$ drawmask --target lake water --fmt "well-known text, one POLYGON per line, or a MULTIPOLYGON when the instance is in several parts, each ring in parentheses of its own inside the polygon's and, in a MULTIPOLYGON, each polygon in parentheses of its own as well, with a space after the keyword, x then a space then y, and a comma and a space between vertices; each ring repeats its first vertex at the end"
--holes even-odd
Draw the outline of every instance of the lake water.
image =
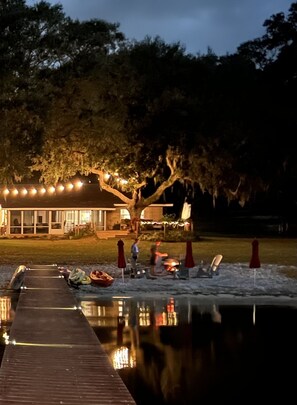
MULTIPOLYGON (((193 298, 136 299, 130 298, 115 297, 108 299, 95 300, 85 298, 80 302, 84 313, 114 365, 138 405, 154 404, 187 405, 218 401, 222 404, 234 404, 261 401, 265 403, 277 400, 287 404, 295 395, 295 368, 297 357, 297 308, 293 306, 258 305, 248 304, 240 305, 212 303, 202 303, 193 298)), ((8 331, 14 316, 16 297, 0 296, 0 361, 4 350, 4 334, 8 331)))
POLYGON ((297 358, 297 333, 296 328, 297 308, 288 306, 252 305, 203 304, 195 299, 177 298, 152 300, 119 298, 91 301, 85 300, 81 302, 84 312, 109 356, 138 405, 154 404, 194 404, 218 401, 222 404, 234 404, 257 401, 273 401, 277 398, 283 402, 295 396, 295 366, 297 358))
POLYGON ((11 293, 5 294, 5 293, 0 296, 0 362, 2 359, 3 353, 5 348, 5 344, 6 336, 8 336, 10 327, 12 323, 14 316, 17 304, 19 293, 11 293))

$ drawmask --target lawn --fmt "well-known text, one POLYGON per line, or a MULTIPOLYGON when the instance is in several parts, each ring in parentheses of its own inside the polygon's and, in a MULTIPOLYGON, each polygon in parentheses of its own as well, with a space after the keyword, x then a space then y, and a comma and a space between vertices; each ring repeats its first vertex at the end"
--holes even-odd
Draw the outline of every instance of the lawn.
MULTIPOLYGON (((0 239, 0 265, 11 264, 15 265, 24 264, 41 264, 76 265, 103 263, 117 263, 117 239, 101 240, 91 237, 86 237, 81 239, 63 240, 12 239, 0 239)), ((194 260, 197 265, 201 260, 208 262, 212 259, 215 254, 221 253, 224 257, 223 261, 229 263, 248 263, 250 259, 252 250, 252 238, 214 237, 202 237, 201 240, 192 243, 194 260)), ((283 265, 297 265, 297 239, 283 238, 259 238, 259 253, 261 264, 269 263, 283 265)), ((161 243, 161 251, 167 252, 169 256, 179 258, 185 255, 186 247, 185 242, 167 243, 161 243)), ((139 261, 144 264, 148 263, 150 247, 152 243, 147 241, 140 241, 139 245, 140 251, 139 261)), ((130 258, 130 247, 133 242, 133 239, 124 239, 124 246, 126 257, 130 258)))

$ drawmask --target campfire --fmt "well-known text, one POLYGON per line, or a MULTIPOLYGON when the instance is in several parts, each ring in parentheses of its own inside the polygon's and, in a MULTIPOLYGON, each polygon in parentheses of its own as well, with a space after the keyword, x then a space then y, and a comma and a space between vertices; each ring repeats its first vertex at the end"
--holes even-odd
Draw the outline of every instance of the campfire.
POLYGON ((164 262, 164 268, 169 272, 176 272, 180 263, 177 259, 171 258, 166 258, 164 262))

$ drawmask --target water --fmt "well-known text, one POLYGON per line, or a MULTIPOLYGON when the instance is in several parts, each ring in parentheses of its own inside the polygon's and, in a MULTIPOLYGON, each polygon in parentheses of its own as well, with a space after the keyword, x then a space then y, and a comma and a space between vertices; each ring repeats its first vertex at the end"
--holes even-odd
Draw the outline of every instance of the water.
POLYGON ((234 404, 257 401, 289 400, 295 393, 295 373, 290 371, 295 365, 297 357, 297 332, 295 328, 297 317, 297 308, 288 306, 202 304, 194 300, 184 299, 170 299, 150 300, 117 298, 116 299, 80 302, 85 314, 110 358, 138 405, 155 404, 185 405, 216 401, 225 404, 234 404))
POLYGON ((5 347, 6 338, 9 334, 9 330, 13 321, 19 294, 11 292, 13 293, 4 293, 0 294, 0 364, 2 359, 5 347))
MULTIPOLYGON (((196 299, 176 298, 155 300, 124 298, 120 298, 81 301, 82 309, 115 367, 138 405, 154 404, 163 405, 188 405, 218 401, 222 404, 234 404, 261 401, 265 403, 279 401, 286 403, 295 397, 295 366, 297 358, 297 332, 295 327, 297 318, 297 308, 293 306, 251 305, 231 305, 207 302, 203 304, 196 299)), ((16 295, 0 296, 0 362, 4 351, 4 333, 8 331, 13 320, 16 303, 16 295)))

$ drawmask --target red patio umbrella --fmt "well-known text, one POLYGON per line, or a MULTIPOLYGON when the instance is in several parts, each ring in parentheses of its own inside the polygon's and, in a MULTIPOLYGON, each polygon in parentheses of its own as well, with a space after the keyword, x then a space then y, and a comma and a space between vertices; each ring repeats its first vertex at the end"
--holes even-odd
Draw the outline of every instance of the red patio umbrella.
POLYGON ((124 252, 124 243, 121 239, 117 242, 118 250, 118 267, 122 269, 122 277, 124 281, 124 269, 126 268, 126 264, 124 252))
POLYGON ((186 243, 186 249, 185 264, 185 268, 193 268, 195 265, 192 252, 192 243, 189 239, 186 243))
POLYGON ((252 256, 249 264, 249 268, 255 269, 261 267, 259 256, 259 243, 257 239, 254 239, 252 243, 252 256))

